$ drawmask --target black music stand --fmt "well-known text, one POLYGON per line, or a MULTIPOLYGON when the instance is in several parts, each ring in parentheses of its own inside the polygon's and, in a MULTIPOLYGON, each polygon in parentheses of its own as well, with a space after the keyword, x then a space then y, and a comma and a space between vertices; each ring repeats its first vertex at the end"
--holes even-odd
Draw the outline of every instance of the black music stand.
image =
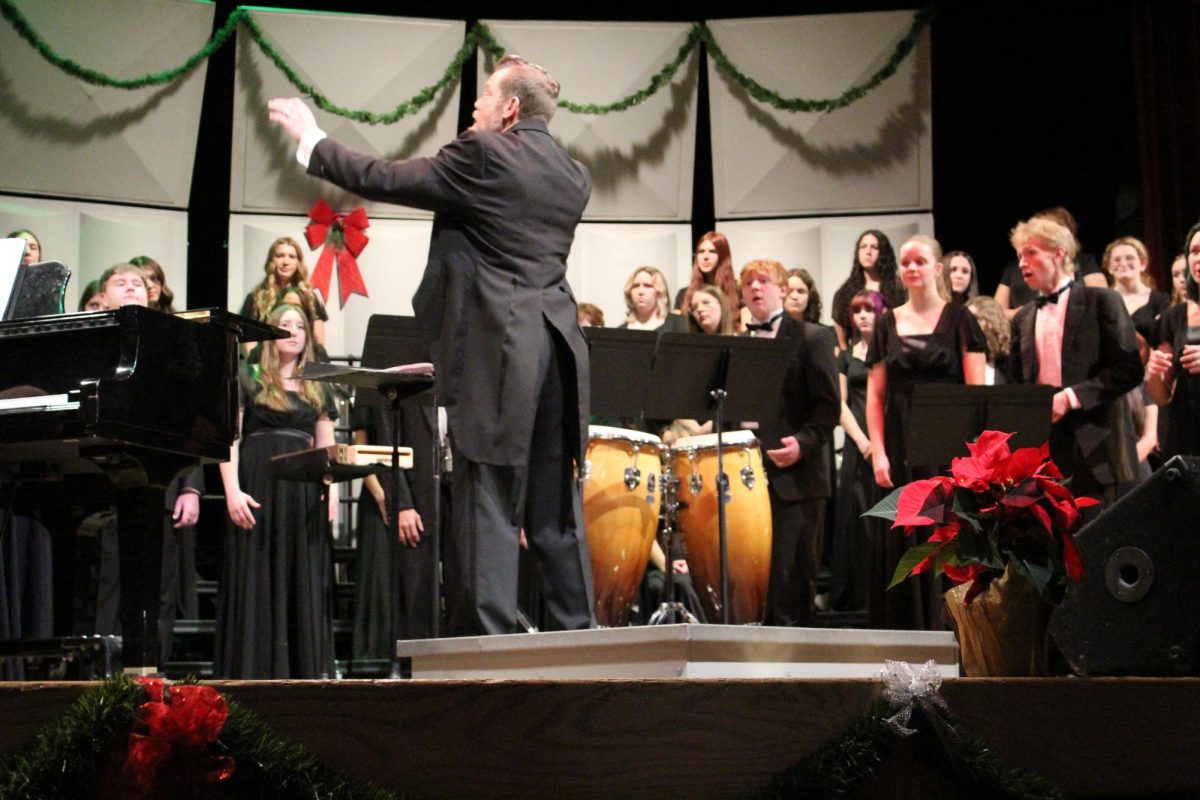
POLYGON ((1051 427, 1051 407, 1055 388, 1048 386, 1020 384, 989 386, 970 386, 955 384, 920 384, 913 387, 911 425, 906 433, 908 466, 942 468, 950 464, 953 458, 964 455, 964 444, 974 440, 985 429, 1014 432, 1010 447, 1038 447, 1048 440, 1051 427))
MULTIPOLYGON (((428 391, 435 410, 437 406, 436 382, 424 333, 414 317, 374 314, 369 319, 362 352, 363 369, 356 372, 364 378, 347 382, 358 388, 374 388, 374 392, 356 393, 355 402, 367 405, 381 405, 390 409, 392 424, 393 467, 398 464, 398 448, 400 444, 400 403, 409 398, 428 391), (385 370, 393 365, 409 365, 415 367, 429 367, 412 371, 401 380, 376 380, 372 376, 400 375, 385 370)), ((440 436, 435 424, 431 457, 433 465, 433 492, 431 513, 432 533, 429 543, 433 553, 433 567, 430 629, 434 638, 440 636, 440 584, 438 567, 441 550, 441 478, 443 459, 440 436)), ((399 470, 394 468, 390 474, 390 511, 394 536, 399 537, 399 470)), ((426 456, 414 453, 414 458, 426 456)))

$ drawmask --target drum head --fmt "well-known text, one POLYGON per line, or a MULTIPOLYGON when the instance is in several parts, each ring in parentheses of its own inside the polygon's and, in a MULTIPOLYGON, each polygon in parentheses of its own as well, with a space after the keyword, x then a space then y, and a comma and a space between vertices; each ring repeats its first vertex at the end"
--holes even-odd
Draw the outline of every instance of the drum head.
MULTIPOLYGON (((687 451, 692 450, 715 449, 717 445, 717 434, 706 434, 697 436, 679 438, 671 448, 675 451, 687 451)), ((754 431, 742 430, 722 434, 721 439, 724 448, 756 447, 758 443, 754 431)))
POLYGON ((615 440, 646 444, 661 444, 661 437, 635 430, 599 425, 589 425, 589 440, 615 440))

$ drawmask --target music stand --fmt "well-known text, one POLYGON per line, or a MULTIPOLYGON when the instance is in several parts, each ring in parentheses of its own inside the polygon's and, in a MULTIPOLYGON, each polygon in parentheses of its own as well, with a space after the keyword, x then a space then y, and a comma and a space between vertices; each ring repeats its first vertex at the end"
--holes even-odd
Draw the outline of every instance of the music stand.
POLYGON ((1052 399, 1056 389, 1049 386, 1022 384, 990 386, 971 386, 955 384, 919 384, 913 387, 911 424, 905 434, 908 466, 941 468, 951 463, 952 459, 963 454, 964 443, 972 441, 984 430, 991 429, 1014 433, 1010 447, 1037 447, 1046 442, 1050 436, 1052 399))
MULTIPOLYGON (((432 523, 429 544, 432 554, 433 575, 431 580, 430 629, 433 638, 440 636, 440 572, 442 524, 441 515, 441 486, 443 459, 441 436, 437 423, 437 389, 434 374, 430 371, 428 381, 420 388, 415 384, 402 386, 378 387, 379 391, 356 394, 356 401, 368 405, 383 405, 391 411, 393 448, 399 446, 401 402, 427 391, 434 410, 432 465, 432 501, 428 513, 432 523)), ((399 364, 428 364, 431 360, 425 334, 413 316, 373 314, 369 319, 362 352, 362 367, 382 369, 399 364)), ((392 471, 390 483, 393 533, 399 539, 399 471, 392 471)))
POLYGON ((583 331, 590 347, 590 413, 596 416, 618 418, 637 418, 642 412, 649 384, 649 373, 654 361, 658 333, 644 331, 587 327, 583 331), (597 376, 603 376, 603 380, 597 380, 597 376))

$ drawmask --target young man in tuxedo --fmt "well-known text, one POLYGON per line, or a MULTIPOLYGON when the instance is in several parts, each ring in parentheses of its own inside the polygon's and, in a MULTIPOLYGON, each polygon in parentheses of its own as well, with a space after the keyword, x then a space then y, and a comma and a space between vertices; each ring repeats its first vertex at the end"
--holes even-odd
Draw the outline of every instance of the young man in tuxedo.
POLYGON ((759 421, 758 434, 764 453, 772 515, 773 539, 765 625, 810 626, 822 545, 826 499, 831 491, 825 448, 841 412, 834 355, 835 343, 833 332, 826 327, 794 319, 783 312, 783 299, 787 291, 787 273, 780 262, 762 259, 749 262, 742 268, 739 280, 744 301, 753 321, 747 325, 748 336, 787 340, 791 351, 777 414, 759 421))
POLYGON ((1075 240, 1068 229, 1052 220, 1036 217, 1015 226, 1009 239, 1016 250, 1023 279, 1039 296, 1022 307, 1013 318, 1010 375, 1013 382, 1056 386, 1052 406, 1051 457, 1064 475, 1070 477, 1073 492, 1112 503, 1118 483, 1133 479, 1135 464, 1131 464, 1125 438, 1134 435, 1122 397, 1141 382, 1143 373, 1133 323, 1119 295, 1110 289, 1088 286, 1073 280, 1066 267, 1074 259, 1075 240))

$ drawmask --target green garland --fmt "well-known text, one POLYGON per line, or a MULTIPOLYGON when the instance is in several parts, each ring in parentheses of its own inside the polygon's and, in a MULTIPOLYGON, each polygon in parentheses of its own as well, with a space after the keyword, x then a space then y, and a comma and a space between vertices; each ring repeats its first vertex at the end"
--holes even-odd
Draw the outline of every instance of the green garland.
POLYGON ((846 90, 839 97, 817 100, 781 97, 778 93, 763 86, 737 69, 714 40, 711 31, 705 26, 703 33, 703 40, 717 67, 741 86, 755 99, 779 110, 790 112, 831 112, 849 105, 860 99, 894 74, 903 60, 911 51, 924 28, 932 22, 934 12, 932 6, 927 6, 916 14, 907 34, 897 45, 888 61, 866 81, 846 90))
MULTIPOLYGON (((189 73, 201 62, 226 43, 239 24, 244 24, 260 49, 280 70, 294 87, 326 112, 369 124, 392 124, 414 114, 433 100, 441 90, 456 80, 464 63, 480 47, 497 60, 505 53, 486 24, 478 23, 468 32, 462 45, 438 81, 425 87, 390 111, 382 113, 344 108, 334 103, 301 77, 271 44, 247 7, 238 7, 205 45, 178 67, 129 79, 117 78, 81 65, 59 54, 41 38, 11 0, 0 0, 0 15, 45 59, 71 76, 92 84, 122 89, 136 89, 173 82, 189 73)), ((924 28, 930 24, 934 15, 932 7, 926 7, 916 14, 907 34, 897 45, 886 64, 864 82, 851 87, 837 97, 825 99, 785 98, 741 72, 728 58, 716 42, 710 29, 703 22, 695 23, 673 60, 662 67, 652 78, 647 86, 614 102, 605 104, 581 103, 560 99, 558 106, 579 114, 602 115, 625 110, 643 102, 667 85, 690 54, 700 43, 706 47, 718 69, 728 75, 754 98, 779 110, 791 112, 829 112, 847 106, 861 98, 895 73, 902 61, 908 56, 924 28)))
MULTIPOLYGON (((95 796, 97 776, 124 754, 123 744, 130 731, 136 708, 146 699, 145 690, 126 676, 117 676, 82 695, 59 720, 42 731, 31 742, 0 757, 0 797, 10 800, 42 800, 46 798, 85 798, 95 796)), ((234 760, 237 768, 224 784, 233 797, 321 798, 325 800, 398 800, 402 797, 371 785, 355 782, 311 756, 303 747, 278 736, 256 715, 226 697, 229 715, 217 742, 234 760)))
MULTIPOLYGON (((0 796, 9 800, 88 797, 95 791, 95 778, 114 757, 129 732, 136 707, 146 699, 143 688, 120 675, 84 694, 55 722, 28 743, 0 758, 0 796)), ((234 797, 318 797, 329 800, 399 800, 403 797, 369 784, 357 783, 315 759, 301 746, 278 736, 256 715, 226 697, 229 715, 217 741, 223 752, 233 757, 237 767, 225 785, 234 797)), ((900 740, 886 722, 894 711, 880 699, 839 736, 827 742, 802 761, 780 772, 765 786, 746 795, 746 800, 782 800, 786 798, 840 798, 872 779, 900 740)), ((949 775, 974 796, 1034 800, 1062 800, 1062 791, 1041 777, 1007 763, 976 736, 964 733, 947 711, 930 711, 918 704, 921 713, 912 718, 918 730, 914 755, 933 762, 928 766, 949 775), (923 715, 937 713, 937 721, 923 715)))

